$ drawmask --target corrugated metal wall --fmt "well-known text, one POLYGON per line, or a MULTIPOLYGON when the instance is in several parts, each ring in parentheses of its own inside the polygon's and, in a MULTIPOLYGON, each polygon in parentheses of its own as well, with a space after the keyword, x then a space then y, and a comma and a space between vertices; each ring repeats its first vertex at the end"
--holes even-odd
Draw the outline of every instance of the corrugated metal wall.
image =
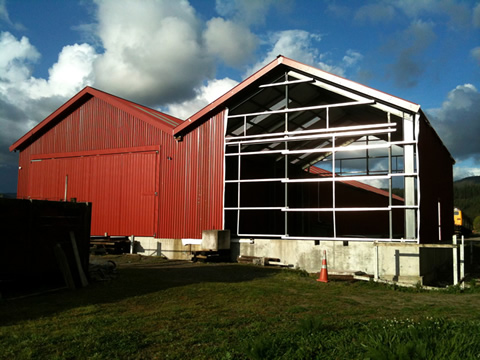
POLYGON ((106 233, 113 235, 120 235, 133 234, 147 236, 152 236, 156 231, 154 219, 157 195, 156 174, 158 155, 156 151, 125 153, 104 155, 47 159, 32 162, 31 166, 32 172, 35 176, 30 177, 29 192, 32 198, 41 198, 49 200, 63 200, 66 195, 67 200, 75 199, 79 202, 89 202, 94 203, 91 233, 95 235, 102 235, 106 233))
POLYGON ((223 139, 224 129, 223 112, 189 132, 181 142, 176 142, 172 135, 142 121, 100 99, 93 97, 71 113, 21 152, 18 188, 18 197, 57 200, 65 198, 65 176, 69 175, 67 199, 74 197, 79 201, 92 201, 92 234, 100 235, 106 232, 112 235, 154 235, 159 238, 200 238, 203 229, 221 229, 223 212, 223 139), (152 146, 160 152, 153 151, 152 146))
POLYGON ((161 175, 161 191, 163 195, 160 201, 160 222, 159 233, 161 237, 172 238, 178 238, 180 233, 185 238, 201 238, 201 230, 222 229, 223 217, 223 159, 224 113, 221 112, 185 135, 181 142, 175 143, 175 147, 171 149, 166 148, 164 154, 165 160, 163 164, 161 175))

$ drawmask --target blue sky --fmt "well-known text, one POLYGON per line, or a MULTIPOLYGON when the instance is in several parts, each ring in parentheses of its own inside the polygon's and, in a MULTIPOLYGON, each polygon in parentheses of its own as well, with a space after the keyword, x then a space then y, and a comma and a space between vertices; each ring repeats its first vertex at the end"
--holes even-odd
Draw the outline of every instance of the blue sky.
POLYGON ((264 0, 132 1, 110 0, 102 1, 82 0, 78 1, 0 0, 0 192, 15 192, 18 157, 7 150, 10 145, 84 87, 88 85, 166 112, 184 119, 209 103, 280 54, 419 104, 456 160, 454 174, 457 179, 480 174, 480 7, 480 1, 440 0, 369 0, 364 1, 264 0))

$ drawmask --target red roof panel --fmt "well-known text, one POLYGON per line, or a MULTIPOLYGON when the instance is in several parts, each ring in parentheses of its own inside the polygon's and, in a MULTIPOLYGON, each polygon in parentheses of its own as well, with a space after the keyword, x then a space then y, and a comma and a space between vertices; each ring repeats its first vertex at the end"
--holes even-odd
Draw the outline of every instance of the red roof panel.
POLYGON ((136 103, 132 102, 87 86, 55 111, 45 119, 10 146, 9 150, 12 151, 19 149, 30 143, 40 136, 53 125, 60 121, 65 114, 81 105, 90 98, 95 97, 101 99, 110 104, 138 118, 167 133, 172 134, 175 127, 184 122, 182 120, 136 103))
MULTIPOLYGON (((364 190, 388 197, 389 196, 389 192, 361 182, 353 180, 349 180, 347 181, 342 181, 342 183, 364 190)), ((312 174, 315 174, 321 177, 330 177, 332 174, 332 172, 319 168, 315 166, 310 167, 305 170, 312 174)), ((405 200, 399 196, 392 194, 392 198, 401 201, 405 200)), ((336 178, 340 178, 342 177, 336 174, 336 178)))

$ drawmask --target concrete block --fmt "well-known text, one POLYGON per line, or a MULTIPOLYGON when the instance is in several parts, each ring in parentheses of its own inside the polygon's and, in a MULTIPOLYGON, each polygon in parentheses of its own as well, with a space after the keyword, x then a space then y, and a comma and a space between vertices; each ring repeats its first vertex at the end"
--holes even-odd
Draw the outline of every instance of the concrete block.
POLYGON ((202 242, 201 247, 205 250, 211 250, 213 251, 230 249, 230 230, 202 230, 202 242))

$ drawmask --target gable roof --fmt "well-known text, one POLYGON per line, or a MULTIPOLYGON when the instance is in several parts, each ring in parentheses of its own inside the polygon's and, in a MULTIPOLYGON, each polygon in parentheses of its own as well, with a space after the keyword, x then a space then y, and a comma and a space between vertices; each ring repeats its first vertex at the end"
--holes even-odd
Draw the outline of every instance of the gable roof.
MULTIPOLYGON (((359 181, 353 180, 348 180, 346 181, 342 181, 342 183, 349 185, 356 188, 374 193, 382 196, 389 197, 389 192, 370 185, 368 185, 359 181)), ((305 170, 312 174, 318 175, 320 177, 332 177, 332 172, 320 168, 315 166, 311 166, 305 170)), ((400 201, 404 201, 404 199, 398 195, 392 194, 392 198, 400 201)), ((337 178, 341 178, 342 176, 336 175, 337 178)))
POLYGON ((271 62, 243 81, 222 96, 199 111, 186 120, 174 129, 174 135, 186 133, 200 120, 209 116, 220 107, 225 106, 226 102, 259 79, 274 70, 294 70, 304 75, 311 76, 329 85, 340 90, 347 90, 351 93, 389 105, 407 112, 416 113, 420 110, 420 105, 414 103, 380 91, 361 84, 327 72, 280 55, 276 59, 271 62))
POLYGON ((144 106, 87 86, 33 128, 8 148, 11 151, 22 149, 35 140, 64 118, 65 115, 79 107, 93 97, 100 99, 119 109, 124 111, 136 117, 165 132, 172 134, 175 127, 184 122, 182 120, 155 110, 144 106))

